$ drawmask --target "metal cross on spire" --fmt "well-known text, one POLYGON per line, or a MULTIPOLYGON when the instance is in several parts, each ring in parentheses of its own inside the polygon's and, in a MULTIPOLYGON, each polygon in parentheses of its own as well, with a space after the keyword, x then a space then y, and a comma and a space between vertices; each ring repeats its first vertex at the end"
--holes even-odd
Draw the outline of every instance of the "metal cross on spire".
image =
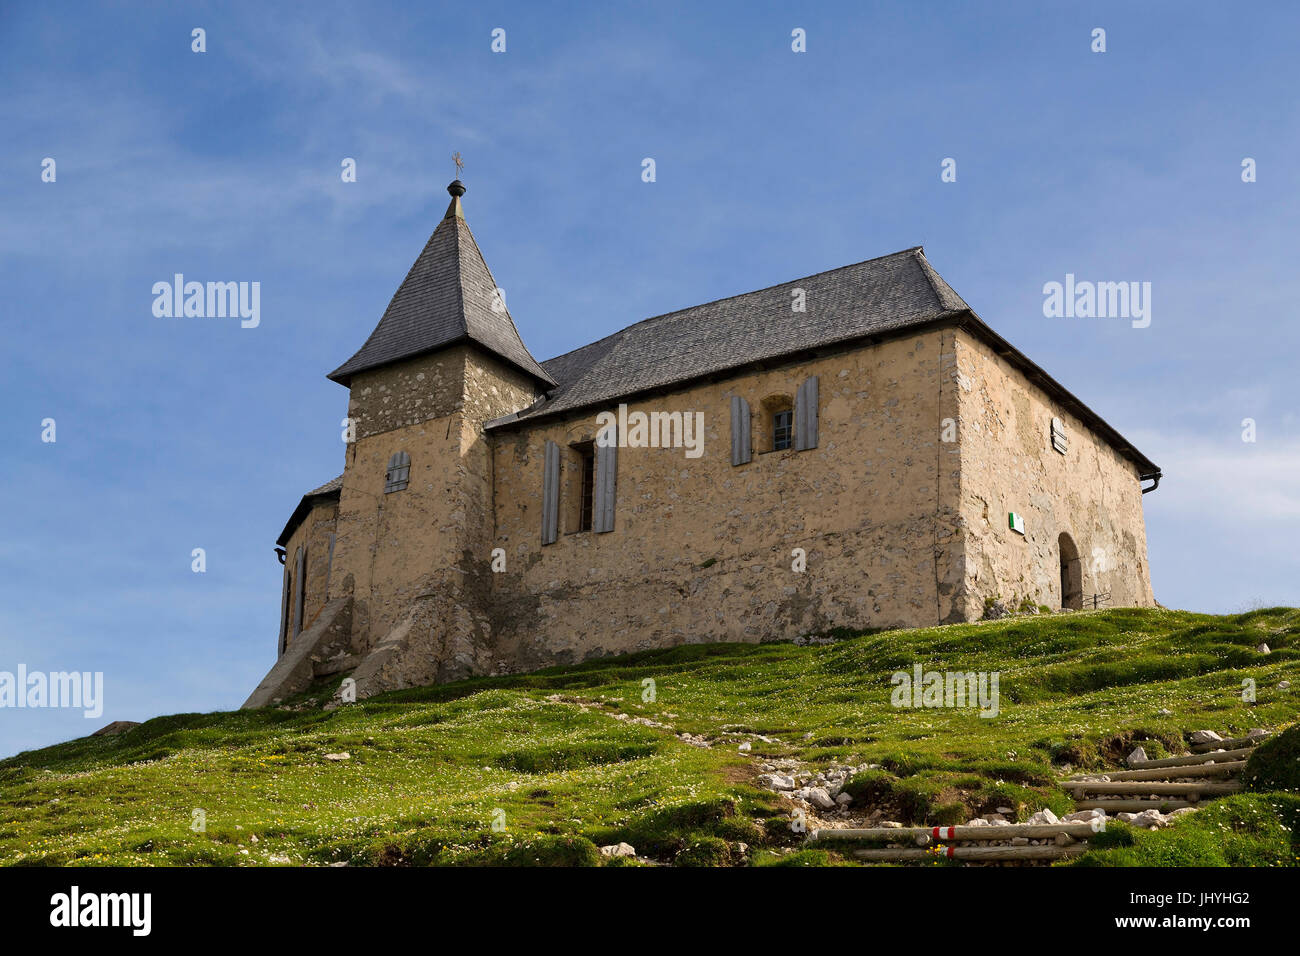
POLYGON ((458 180, 463 172, 464 162, 460 152, 458 151, 453 154, 453 158, 456 168, 456 177, 458 180))

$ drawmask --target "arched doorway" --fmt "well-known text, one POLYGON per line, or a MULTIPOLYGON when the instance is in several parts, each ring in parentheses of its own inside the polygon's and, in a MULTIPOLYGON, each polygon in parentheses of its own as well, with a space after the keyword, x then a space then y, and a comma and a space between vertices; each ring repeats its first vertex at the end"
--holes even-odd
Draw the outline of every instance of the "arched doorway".
POLYGON ((1062 532, 1058 538, 1058 548, 1060 565, 1061 609, 1081 609, 1083 605, 1082 567, 1077 548, 1069 533, 1062 532))

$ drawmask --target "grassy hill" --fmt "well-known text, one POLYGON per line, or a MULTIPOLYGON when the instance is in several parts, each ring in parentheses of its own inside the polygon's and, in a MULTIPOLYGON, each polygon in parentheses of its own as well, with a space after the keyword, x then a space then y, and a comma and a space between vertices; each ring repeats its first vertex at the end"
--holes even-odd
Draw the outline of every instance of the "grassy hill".
MULTIPOLYGON (((1300 713, 1300 690, 1277 690, 1278 682, 1300 676, 1300 609, 1276 608, 1227 617, 1161 610, 1119 609, 870 634, 817 643, 691 645, 540 672, 399 692, 330 710, 319 709, 338 681, 274 710, 162 716, 118 736, 85 738, 0 761, 0 863, 30 865, 598 863, 597 846, 626 841, 644 857, 663 863, 839 863, 835 849, 806 850, 790 825, 790 802, 755 783, 764 766, 789 760, 809 769, 873 763, 846 786, 862 813, 878 806, 901 823, 955 823, 1002 805, 1015 807, 1020 818, 1042 807, 1068 812, 1072 800, 1054 784, 1065 764, 1077 770, 1116 765, 1139 740, 1152 758, 1181 750, 1184 732, 1209 727, 1225 734, 1290 725, 1300 713), (1001 714, 989 720, 971 710, 894 708, 890 675, 919 663, 929 670, 1000 671, 1001 714), (1256 703, 1241 700, 1244 678, 1258 682, 1256 703), (190 827, 201 809, 207 829, 190 827)), ((1151 835, 1119 827, 1082 863, 1294 863, 1295 796, 1241 794, 1151 835)))

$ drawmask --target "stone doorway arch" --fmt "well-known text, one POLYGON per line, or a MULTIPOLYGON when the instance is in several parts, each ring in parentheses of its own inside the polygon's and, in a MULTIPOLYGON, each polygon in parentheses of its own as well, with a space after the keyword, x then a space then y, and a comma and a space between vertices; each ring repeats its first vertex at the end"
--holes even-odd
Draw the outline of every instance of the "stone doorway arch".
POLYGON ((1082 566, 1077 547, 1071 536, 1063 531, 1058 538, 1058 548, 1060 568, 1061 609, 1082 610, 1083 597, 1082 566))

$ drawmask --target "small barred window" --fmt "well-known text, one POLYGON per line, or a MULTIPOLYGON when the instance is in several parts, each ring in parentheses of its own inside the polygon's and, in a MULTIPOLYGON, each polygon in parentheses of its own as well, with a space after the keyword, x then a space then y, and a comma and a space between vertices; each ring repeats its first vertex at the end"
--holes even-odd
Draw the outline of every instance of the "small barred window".
POLYGON ((772 446, 774 451, 785 450, 792 446, 793 410, 784 410, 775 413, 773 417, 773 441, 772 446))

